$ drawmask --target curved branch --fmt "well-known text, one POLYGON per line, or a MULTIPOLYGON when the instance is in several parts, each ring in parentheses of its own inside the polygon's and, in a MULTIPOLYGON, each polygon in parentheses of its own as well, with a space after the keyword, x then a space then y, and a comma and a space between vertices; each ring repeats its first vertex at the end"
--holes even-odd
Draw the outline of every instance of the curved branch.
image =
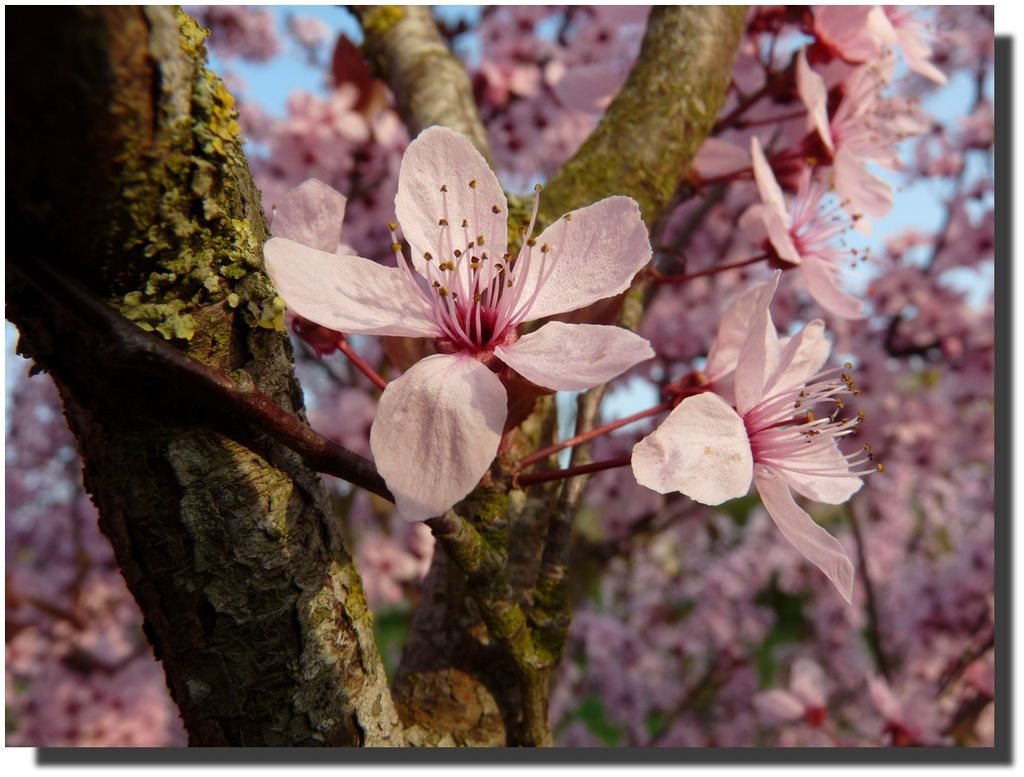
POLYGON ((413 136, 431 125, 446 126, 465 135, 483 155, 493 170, 494 164, 490 151, 486 132, 478 112, 470 79, 459 59, 449 50, 432 17, 429 6, 352 6, 351 10, 360 21, 365 34, 364 52, 392 89, 402 118, 413 136))
POLYGON ((637 201, 648 228, 661 216, 710 130, 725 100, 746 13, 745 6, 652 7, 640 55, 624 87, 610 105, 600 123, 581 148, 547 184, 541 208, 541 222, 550 223, 562 213, 586 205, 609 195, 626 194, 637 201))

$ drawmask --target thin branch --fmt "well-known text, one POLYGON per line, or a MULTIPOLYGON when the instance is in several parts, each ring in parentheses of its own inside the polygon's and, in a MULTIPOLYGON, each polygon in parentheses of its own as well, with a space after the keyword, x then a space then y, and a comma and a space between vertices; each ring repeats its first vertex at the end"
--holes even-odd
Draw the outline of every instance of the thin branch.
POLYGON ((850 505, 847 513, 856 545, 857 555, 867 601, 867 637, 870 649, 877 668, 883 676, 887 683, 891 683, 891 673, 890 664, 883 647, 877 597, 867 561, 863 538, 855 505, 850 505))
POLYGON ((372 366, 368 363, 357 353, 352 348, 342 334, 337 341, 338 348, 364 376, 366 376, 379 390, 383 391, 386 387, 387 383, 376 371, 372 366))
POLYGON ((517 478, 517 483, 522 487, 558 480, 571 478, 600 471, 627 466, 631 461, 631 456, 628 455, 591 463, 573 466, 563 469, 550 470, 522 475, 517 478))
POLYGON ((452 54, 432 17, 429 6, 349 6, 359 20, 365 35, 364 50, 374 66, 393 91, 399 111, 412 136, 432 125, 446 126, 465 135, 487 160, 490 167, 494 167, 486 132, 478 112, 470 79, 459 59, 452 54))
POLYGON ((742 260, 680 275, 668 276, 661 274, 658 270, 651 268, 650 273, 658 283, 680 283, 687 282, 696 278, 707 276, 750 265, 759 262, 767 260, 769 255, 763 254, 743 260, 742 260))
POLYGON ((664 402, 659 405, 615 421, 578 434, 566 440, 539 450, 519 460, 516 464, 517 469, 524 469, 546 458, 567 448, 577 446, 622 427, 671 409, 671 402, 664 402))
POLYGON ((9 262, 8 268, 18 274, 57 307, 67 312, 81 325, 96 332, 104 338, 104 358, 109 370, 136 370, 188 389, 189 398, 204 402, 217 412, 228 413, 266 433, 301 456, 307 465, 317 471, 333 475, 391 501, 393 497, 372 463, 355 453, 321 435, 274 403, 268 396, 253 387, 237 383, 221 372, 191 358, 155 335, 143 331, 70 279, 51 269, 45 261, 9 262))

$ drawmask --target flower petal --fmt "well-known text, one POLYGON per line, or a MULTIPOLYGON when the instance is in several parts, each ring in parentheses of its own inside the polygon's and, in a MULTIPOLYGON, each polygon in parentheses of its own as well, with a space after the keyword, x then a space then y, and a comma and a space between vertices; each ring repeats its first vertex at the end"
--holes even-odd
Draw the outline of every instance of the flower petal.
POLYGON ((779 355, 778 337, 769 310, 770 302, 781 276, 781 271, 775 271, 770 281, 761 288, 754 305, 747 337, 739 353, 735 376, 735 393, 738 411, 743 414, 763 399, 765 386, 768 378, 774 373, 778 365, 779 355))
POLYGON ((841 148, 835 155, 833 162, 836 189, 841 198, 847 201, 853 214, 866 214, 874 218, 881 218, 888 214, 893 205, 893 197, 890 187, 883 181, 868 171, 864 163, 856 158, 849 149, 841 148))
POLYGON ((796 504, 784 478, 763 465, 756 465, 754 469, 754 481, 766 509, 783 535, 805 558, 819 568, 832 582, 847 602, 852 603, 854 568, 842 545, 796 504))
POLYGON ((426 304, 412 289, 400 270, 383 266, 362 257, 332 254, 306 246, 286 238, 274 237, 264 245, 266 270, 278 292, 292 311, 322 326, 348 333, 421 337, 435 337, 438 329, 426 312, 426 304))
POLYGON ((842 318, 856 320, 863 318, 863 306, 859 299, 842 290, 836 282, 835 274, 822 258, 809 255, 804 257, 801 266, 803 275, 809 294, 824 309, 842 318))
POLYGON ((498 378, 486 367, 471 356, 433 355, 418 362, 399 378, 389 383, 380 398, 370 437, 370 443, 376 465, 396 499, 397 512, 407 521, 417 521, 441 515, 470 492, 487 471, 497 451, 506 415, 506 393, 498 378))
POLYGON ((788 227, 788 213, 782 191, 775 177, 771 167, 763 152, 758 138, 754 135, 751 139, 751 150, 752 164, 755 181, 762 201, 780 214, 788 227))
POLYGON ((831 153, 835 150, 830 128, 827 107, 827 89, 823 78, 811 69, 806 60, 806 47, 800 49, 797 60, 796 71, 796 77, 799 96, 807 109, 809 114, 809 122, 818 133, 822 141, 831 153))
POLYGON ((567 214, 546 229, 537 239, 519 300, 526 301, 536 294, 524 320, 529 321, 577 309, 627 290, 635 274, 650 260, 651 250, 647 230, 641 218, 638 204, 629 197, 613 196, 567 214), (538 248, 548 245, 550 250, 545 263, 538 248))
POLYGON ((708 354, 705 372, 710 381, 720 380, 735 370, 740 351, 748 335, 762 292, 767 284, 759 284, 752 287, 730 303, 721 317, 716 337, 708 354))
MULTIPOLYGON (((479 244, 477 237, 484 236, 484 248, 492 259, 500 259, 507 249, 507 201, 498 180, 483 157, 464 135, 443 127, 428 127, 408 145, 402 160, 395 204, 396 217, 411 248, 413 264, 419 271, 424 272, 424 252, 431 252, 435 262, 456 261, 452 250, 464 252, 469 241, 479 244), (439 224, 442 218, 451 226, 447 230, 439 224), (467 228, 461 227, 465 219, 467 228), (442 242, 442 230, 446 236, 442 242)), ((468 278, 468 262, 463 261, 460 265, 468 278)))
POLYGON ((751 164, 749 155, 745 148, 716 137, 708 137, 702 145, 692 165, 692 170, 702 179, 708 180, 731 175, 748 169, 751 164))
POLYGON ((583 390, 611 380, 633 366, 654 356, 654 352, 647 340, 624 328, 613 326, 568 323, 550 322, 513 343, 495 348, 494 352, 500 359, 521 375, 537 385, 559 391, 583 390))
POLYGON ((771 245, 782 260, 798 265, 802 263, 802 257, 792 240, 790 227, 788 225, 788 217, 771 208, 766 208, 762 213, 765 225, 771 245))
POLYGON ((794 661, 791 671, 790 690, 808 707, 825 707, 827 702, 826 689, 826 681, 824 672, 818 663, 805 657, 799 657, 794 661))
POLYGON ((309 179, 285 194, 280 204, 274 212, 270 231, 274 237, 286 238, 307 246, 334 254, 339 245, 347 200, 343 195, 318 179, 309 179))
POLYGON ((661 493, 678 491, 700 503, 714 505, 745 495, 751 483, 753 457, 743 421, 726 402, 713 393, 707 392, 684 399, 670 414, 657 430, 639 442, 632 451, 632 469, 639 484, 661 493))
POLYGON ((798 698, 788 691, 777 689, 773 689, 768 691, 760 692, 753 696, 752 703, 759 714, 770 724, 779 724, 794 721, 802 718, 805 712, 805 706, 798 698))
POLYGON ((787 470, 783 474, 786 480, 792 488, 802 495, 813 501, 829 504, 843 504, 862 487, 862 480, 854 476, 838 476, 834 473, 849 472, 847 461, 834 441, 831 446, 820 449, 816 449, 812 460, 806 462, 800 461, 790 461, 795 466, 804 465, 800 468, 825 471, 829 475, 818 475, 799 473, 787 470))
POLYGON ((808 323, 795 336, 788 338, 780 353, 778 368, 766 383, 765 394, 770 395, 805 385, 811 377, 818 373, 827 360, 831 349, 831 344, 825 336, 825 325, 819 318, 808 323))

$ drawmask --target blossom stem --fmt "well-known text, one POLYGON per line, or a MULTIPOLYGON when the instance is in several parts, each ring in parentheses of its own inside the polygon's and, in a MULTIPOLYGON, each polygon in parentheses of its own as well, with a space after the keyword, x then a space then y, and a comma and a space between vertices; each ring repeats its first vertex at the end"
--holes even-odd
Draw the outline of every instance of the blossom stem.
POLYGON ((583 443, 614 430, 671 409, 671 402, 664 402, 651 408, 595 428, 585 433, 580 434, 559 443, 546 447, 520 459, 516 464, 517 469, 524 469, 550 456, 563 450, 583 443))
POLYGON ((382 391, 386 388, 387 382, 361 357, 353 350, 343 335, 339 335, 337 344, 340 351, 345 354, 355 367, 367 377, 376 387, 382 391))
POLYGON ((632 455, 627 455, 610 459, 563 469, 551 470, 528 474, 517 477, 516 481, 521 488, 536 484, 558 480, 605 470, 627 466, 631 463, 632 455))
POLYGON ((715 274, 753 264, 765 260, 769 258, 767 254, 763 254, 740 261, 721 265, 707 269, 679 275, 665 276, 655 269, 649 270, 658 283, 682 283, 697 278, 715 274))

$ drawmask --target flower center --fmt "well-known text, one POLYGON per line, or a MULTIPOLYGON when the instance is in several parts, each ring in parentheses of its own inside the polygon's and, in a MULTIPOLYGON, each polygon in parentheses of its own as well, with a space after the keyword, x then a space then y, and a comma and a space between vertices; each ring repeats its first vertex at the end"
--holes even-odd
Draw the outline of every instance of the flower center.
MULTIPOLYGON (((862 410, 852 417, 842 415, 846 407, 842 396, 859 396, 860 392, 849 373, 840 368, 824 370, 802 386, 783 390, 764 399, 745 414, 744 421, 755 462, 780 470, 817 477, 860 477, 875 471, 885 471, 882 463, 876 463, 870 443, 853 453, 834 455, 836 441, 843 437, 856 434, 865 416, 862 410), (826 416, 818 418, 813 410, 823 404, 831 405, 831 412, 826 416)), ((852 369, 852 364, 846 363, 845 370, 852 369)))
POLYGON ((405 256, 395 234, 396 224, 390 224, 396 261, 438 328, 437 349, 447 353, 467 353, 485 361, 495 347, 516 339, 516 328, 525 318, 557 263, 557 251, 547 244, 538 246, 533 236, 539 204, 540 185, 536 185, 532 214, 528 225, 519 229, 522 242, 515 257, 509 250, 499 257, 489 254, 481 214, 495 215, 501 212, 498 204, 491 204, 483 212, 477 198, 477 182, 473 179, 466 184, 472 192, 472 214, 449 214, 448 183, 440 186, 442 208, 438 220, 437 257, 430 251, 423 253, 422 271, 416 272, 405 256))

